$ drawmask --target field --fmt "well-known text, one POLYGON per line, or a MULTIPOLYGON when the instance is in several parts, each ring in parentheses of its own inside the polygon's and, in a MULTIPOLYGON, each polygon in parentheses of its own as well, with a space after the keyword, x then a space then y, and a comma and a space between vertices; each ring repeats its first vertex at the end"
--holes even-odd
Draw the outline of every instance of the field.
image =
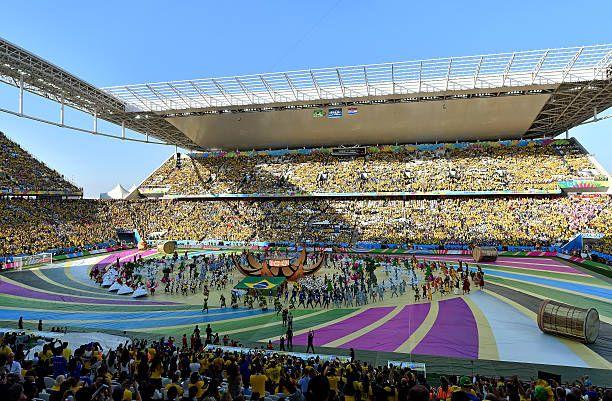
MULTIPOLYGON (((392 297, 361 307, 348 307, 336 309, 298 309, 294 311, 294 342, 300 350, 306 343, 306 333, 310 328, 316 332, 315 345, 319 353, 346 354, 351 347, 365 357, 378 358, 423 360, 433 364, 442 361, 475 361, 481 365, 488 361, 517 363, 555 365, 579 368, 611 369, 612 351, 612 287, 610 280, 556 258, 500 257, 496 262, 482 265, 486 279, 485 290, 474 290, 468 295, 451 295, 442 299, 434 297, 432 302, 415 303, 411 291, 402 296, 392 297), (552 299, 582 307, 598 309, 601 321, 600 337, 596 343, 588 346, 577 342, 544 334, 537 328, 536 317, 537 309, 542 299, 552 299)), ((277 341, 285 330, 275 312, 215 307, 220 292, 211 293, 211 311, 207 314, 201 311, 201 295, 184 296, 157 294, 153 297, 138 300, 110 293, 90 280, 88 274, 91 266, 105 259, 130 258, 139 251, 131 250, 117 254, 93 257, 15 272, 7 272, 0 276, 0 322, 6 326, 14 326, 20 315, 31 328, 42 318, 46 330, 53 326, 67 326, 74 330, 101 331, 151 337, 190 335, 195 324, 202 326, 210 323, 214 331, 235 338, 248 345, 264 345, 268 340, 277 341)), ((455 263, 461 258, 472 264, 471 258, 466 256, 427 255, 418 257, 455 263)), ((155 251, 144 251, 144 257, 156 257, 155 251)))

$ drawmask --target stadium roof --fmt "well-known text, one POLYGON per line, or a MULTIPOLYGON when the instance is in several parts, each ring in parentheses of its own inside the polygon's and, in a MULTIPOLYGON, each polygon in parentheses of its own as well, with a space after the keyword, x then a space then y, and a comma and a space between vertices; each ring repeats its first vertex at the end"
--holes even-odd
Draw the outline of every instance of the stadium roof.
POLYGON ((569 82, 583 82, 604 77, 605 67, 610 66, 612 45, 590 46, 459 57, 441 58, 402 62, 303 70, 239 76, 141 84, 109 87, 102 89, 126 103, 128 111, 163 112, 196 109, 234 108, 238 106, 312 102, 395 95, 411 95, 426 92, 441 92, 537 85, 553 85, 569 82))
POLYGON ((185 148, 198 150, 214 148, 237 149, 331 145, 490 139, 556 135, 582 122, 612 105, 612 45, 602 45, 390 63, 257 74, 252 75, 120 86, 98 89, 48 62, 6 41, 0 40, 0 81, 55 100, 139 132, 185 148))

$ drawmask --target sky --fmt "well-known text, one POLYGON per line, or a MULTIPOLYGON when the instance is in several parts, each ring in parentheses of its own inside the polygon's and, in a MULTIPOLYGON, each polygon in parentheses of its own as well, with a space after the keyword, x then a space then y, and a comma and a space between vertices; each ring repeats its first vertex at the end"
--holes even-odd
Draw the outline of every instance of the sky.
MULTIPOLYGON (((429 2, 362 0, 292 1, 125 1, 53 1, 5 2, 0 13, 0 36, 40 56, 98 87, 301 69, 504 52, 612 43, 612 1, 516 1, 501 3, 486 1, 443 1, 429 2)), ((174 152, 174 147, 133 143, 80 133, 0 113, 0 130, 35 156, 83 188, 86 197, 96 197, 119 183, 128 188, 140 182, 174 152)), ((575 128, 570 131, 608 170, 612 171, 612 123, 611 119, 575 128)), ((58 106, 30 95, 25 102, 27 112, 54 120, 59 118, 58 106)), ((5 85, 0 85, 0 107, 17 110, 17 91, 5 85)), ((75 113, 67 113, 67 121, 85 127, 92 127, 91 119, 75 113)), ((100 123, 99 130, 120 135, 120 127, 100 123)))

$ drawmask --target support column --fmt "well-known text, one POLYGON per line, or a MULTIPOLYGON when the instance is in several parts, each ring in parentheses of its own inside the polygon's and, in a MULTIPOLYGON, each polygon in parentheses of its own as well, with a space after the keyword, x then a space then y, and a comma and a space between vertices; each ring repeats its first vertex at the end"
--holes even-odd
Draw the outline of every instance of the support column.
POLYGON ((23 115, 23 110, 24 106, 23 101, 23 96, 24 92, 23 87, 23 75, 20 76, 19 85, 19 114, 22 115, 23 115))
POLYGON ((63 127, 64 123, 65 115, 64 102, 64 98, 62 95, 60 105, 61 103, 60 110, 60 123, 63 127))

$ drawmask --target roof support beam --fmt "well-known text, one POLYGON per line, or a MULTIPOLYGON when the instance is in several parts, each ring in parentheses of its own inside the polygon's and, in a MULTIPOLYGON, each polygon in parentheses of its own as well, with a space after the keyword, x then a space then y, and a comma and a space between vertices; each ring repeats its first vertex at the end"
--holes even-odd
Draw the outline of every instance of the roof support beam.
POLYGON ((168 103, 167 102, 157 91, 150 86, 151 85, 146 84, 145 86, 164 104, 170 109, 172 109, 171 105, 168 103))
POLYGON ((392 90, 392 94, 395 94, 395 76, 394 65, 392 62, 391 67, 391 72, 392 90))
POLYGON ((321 90, 315 78, 314 74, 312 70, 310 70, 310 75, 315 89, 319 98, 321 98, 321 90))
POLYGON ((276 97, 273 90, 269 84, 267 82, 262 75, 259 75, 259 77, 264 86, 267 90, 269 94, 272 101, 272 102, 276 102, 276 97))
POLYGON ((561 80, 562 83, 565 82, 565 79, 570 72, 571 70, 582 53, 585 47, 581 47, 576 53, 573 57, 568 63, 564 69, 563 72, 561 80))
POLYGON ((367 74, 367 70, 365 66, 363 68, 364 76, 364 80, 365 82, 367 95, 370 96, 370 86, 368 80, 367 74))
POLYGON ((504 87, 505 85, 506 80, 509 74, 513 63, 515 58, 515 53, 512 53, 512 55, 507 65, 506 65, 502 79, 502 85, 500 86, 504 87))
POLYGON ((246 87, 238 77, 234 78, 241 88, 241 89, 246 96, 250 103, 254 103, 255 101, 255 97, 246 87))
POLYGON ((532 73, 532 77, 531 84, 535 84, 535 82, 540 71, 549 53, 549 50, 546 50, 546 51, 540 59, 536 65, 535 69, 532 73))
POLYGON ((422 90, 422 75, 423 65, 423 61, 420 61, 419 74, 418 91, 419 94, 422 90))
POLYGON ((449 87, 450 78, 452 66, 453 59, 451 57, 449 60, 447 73, 446 78, 445 90, 448 91, 449 87))
POLYGON ((143 105, 145 110, 150 111, 151 111, 151 109, 150 105, 146 103, 144 98, 130 88, 126 86, 125 89, 129 92, 143 105))
POLYGON ((176 88, 172 83, 167 83, 167 84, 177 95, 186 106, 187 108, 191 108, 192 107, 191 105, 176 88))
POLYGON ((346 96, 345 89, 341 76, 340 72, 338 68, 336 68, 336 71, 339 83, 343 97, 345 97, 346 96))
POLYGON ((284 73, 284 76, 289 86, 292 91, 296 101, 300 101, 299 100, 298 94, 299 92, 294 85, 292 81, 289 77, 287 73, 284 73))
POLYGON ((210 98, 210 95, 206 94, 192 81, 190 83, 191 85, 205 102, 207 103, 209 107, 213 107, 212 106, 211 102, 207 99, 206 100, 206 96, 209 96, 210 98))
POLYGON ((230 106, 232 103, 230 96, 222 85, 218 83, 215 79, 211 79, 211 80, 221 93, 227 101, 230 106))
POLYGON ((482 64, 484 59, 484 56, 481 56, 474 76, 474 86, 476 89, 478 81, 482 64))

